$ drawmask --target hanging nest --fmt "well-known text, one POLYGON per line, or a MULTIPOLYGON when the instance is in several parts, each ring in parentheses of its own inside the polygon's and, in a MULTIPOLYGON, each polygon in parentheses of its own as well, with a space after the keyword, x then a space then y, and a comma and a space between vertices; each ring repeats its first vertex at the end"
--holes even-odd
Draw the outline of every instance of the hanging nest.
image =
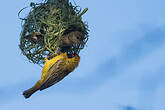
MULTIPOLYGON (((81 49, 83 49, 88 39, 88 25, 84 22, 82 20, 82 16, 87 10, 87 8, 82 11, 81 10, 78 6, 74 6, 67 0, 49 0, 42 3, 34 4, 36 3, 31 3, 31 9, 27 17, 23 18, 21 18, 23 22, 23 28, 21 33, 20 44, 19 46, 23 54, 24 55, 28 58, 30 62, 38 64, 43 64, 44 62, 44 58, 52 54, 60 47, 60 48, 62 52, 73 53, 79 53, 81 49)), ((22 12, 25 8, 18 13, 22 12)))

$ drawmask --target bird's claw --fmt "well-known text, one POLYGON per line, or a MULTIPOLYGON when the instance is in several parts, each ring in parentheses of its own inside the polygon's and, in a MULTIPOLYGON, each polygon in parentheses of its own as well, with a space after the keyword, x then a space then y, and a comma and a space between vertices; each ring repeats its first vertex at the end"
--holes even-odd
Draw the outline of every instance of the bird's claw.
POLYGON ((47 62, 48 60, 48 58, 49 56, 43 59, 45 60, 43 61, 47 62))

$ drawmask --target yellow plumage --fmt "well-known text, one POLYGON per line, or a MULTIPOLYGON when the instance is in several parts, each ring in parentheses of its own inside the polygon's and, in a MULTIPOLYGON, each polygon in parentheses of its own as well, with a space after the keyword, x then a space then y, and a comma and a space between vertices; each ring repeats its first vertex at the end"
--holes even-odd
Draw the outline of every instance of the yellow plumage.
POLYGON ((68 58, 68 55, 65 53, 63 53, 55 57, 50 60, 46 59, 45 61, 46 61, 43 68, 42 73, 41 79, 31 88, 23 92, 23 94, 25 98, 29 98, 32 94, 38 90, 42 90, 47 88, 53 85, 61 80, 67 75, 71 72, 78 66, 80 59, 80 58, 77 54, 72 57, 73 58, 68 58))

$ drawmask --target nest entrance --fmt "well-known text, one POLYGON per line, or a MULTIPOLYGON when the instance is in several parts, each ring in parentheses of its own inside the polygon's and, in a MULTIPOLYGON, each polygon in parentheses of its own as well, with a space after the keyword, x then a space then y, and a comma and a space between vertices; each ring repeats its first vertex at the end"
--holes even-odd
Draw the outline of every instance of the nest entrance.
POLYGON ((44 62, 44 58, 55 52, 56 49, 60 47, 63 52, 72 53, 79 53, 81 49, 83 49, 88 39, 88 27, 86 23, 82 21, 82 17, 81 16, 88 10, 86 9, 82 11, 77 7, 79 6, 74 6, 67 0, 49 0, 46 2, 37 4, 33 3, 31 3, 31 10, 28 15, 28 16, 23 19, 23 28, 21 33, 20 44, 19 46, 23 54, 33 63, 39 64, 43 64, 44 62))

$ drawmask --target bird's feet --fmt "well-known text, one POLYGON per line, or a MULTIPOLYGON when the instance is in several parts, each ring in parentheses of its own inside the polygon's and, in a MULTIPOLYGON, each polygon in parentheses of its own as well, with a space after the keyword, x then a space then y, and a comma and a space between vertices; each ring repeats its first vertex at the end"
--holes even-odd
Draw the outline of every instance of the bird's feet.
POLYGON ((60 54, 61 52, 59 48, 59 46, 55 51, 55 52, 50 54, 49 56, 44 59, 46 63, 46 60, 47 62, 50 57, 54 57, 60 54))
POLYGON ((45 60, 43 61, 47 62, 48 60, 48 58, 49 56, 43 59, 45 60))

